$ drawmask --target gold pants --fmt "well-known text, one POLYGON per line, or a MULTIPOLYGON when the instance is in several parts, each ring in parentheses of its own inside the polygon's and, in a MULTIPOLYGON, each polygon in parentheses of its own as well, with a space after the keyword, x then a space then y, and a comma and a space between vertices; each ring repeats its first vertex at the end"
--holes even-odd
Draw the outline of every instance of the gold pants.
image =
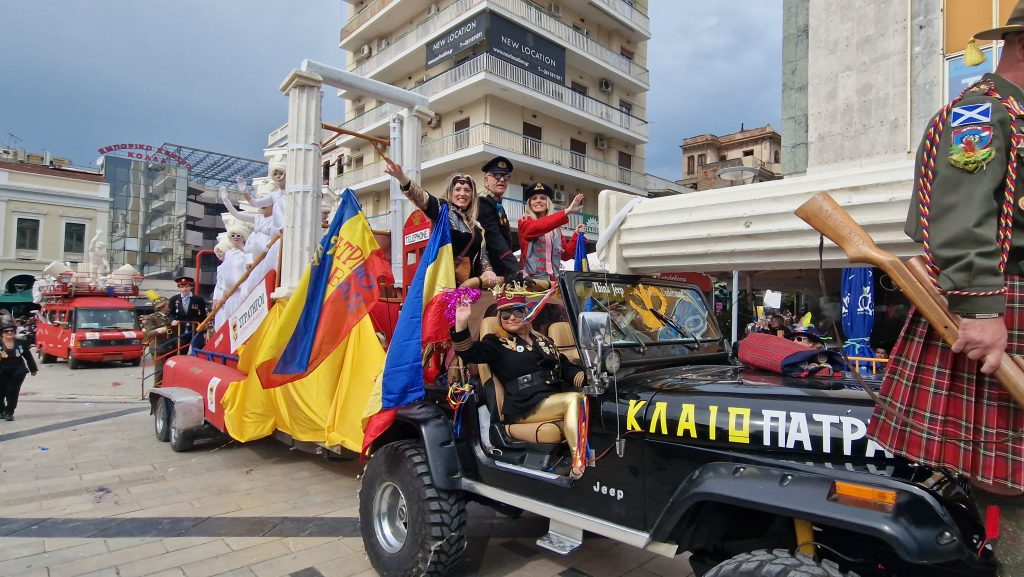
MULTIPOLYGON (((575 392, 564 392, 548 396, 536 406, 531 414, 523 419, 518 423, 541 423, 560 420, 563 434, 570 447, 575 462, 581 457, 578 453, 579 426, 580 420, 580 404, 586 400, 585 394, 575 392)), ((585 464, 585 455, 582 460, 585 464)))

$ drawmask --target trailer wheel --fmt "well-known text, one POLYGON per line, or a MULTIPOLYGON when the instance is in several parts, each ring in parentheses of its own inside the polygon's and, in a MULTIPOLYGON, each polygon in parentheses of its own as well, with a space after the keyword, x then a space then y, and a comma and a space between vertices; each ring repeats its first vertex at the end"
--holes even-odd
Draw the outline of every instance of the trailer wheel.
POLYGON ((192 431, 182 431, 173 425, 174 419, 174 409, 172 404, 169 413, 168 423, 169 439, 172 450, 176 452, 187 452, 193 449, 196 434, 192 431))
POLYGON ((466 521, 465 500, 461 493, 441 490, 434 485, 427 462, 426 453, 419 442, 406 440, 384 446, 370 459, 365 468, 360 489, 360 528, 366 552, 374 568, 384 577, 441 576, 450 575, 461 560, 467 540, 463 532, 466 521))
POLYGON ((133 367, 139 367, 141 363, 141 359, 137 358, 130 361, 130 365, 133 367))
POLYGON ((716 566, 707 573, 704 577, 859 577, 855 572, 843 573, 834 562, 827 560, 816 562, 813 558, 802 553, 793 554, 783 549, 776 549, 770 552, 766 550, 759 550, 738 555, 716 566))
POLYGON ((156 439, 161 442, 167 442, 170 440, 171 414, 170 401, 166 398, 160 396, 157 400, 154 412, 154 428, 156 439))
POLYGON ((56 359, 56 357, 47 353, 44 351, 39 351, 37 346, 37 351, 40 355, 40 364, 52 364, 56 359))
POLYGON ((69 351, 68 361, 68 365, 70 370, 78 370, 81 366, 81 362, 69 351))

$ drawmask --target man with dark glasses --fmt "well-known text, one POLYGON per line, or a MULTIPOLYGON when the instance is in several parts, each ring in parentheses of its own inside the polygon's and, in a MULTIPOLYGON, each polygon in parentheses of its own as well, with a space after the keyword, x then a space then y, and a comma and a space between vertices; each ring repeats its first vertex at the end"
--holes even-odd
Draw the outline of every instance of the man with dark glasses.
POLYGON ((484 229, 487 251, 491 265, 496 275, 510 279, 520 274, 521 266, 513 254, 510 224, 501 201, 507 189, 513 167, 512 163, 504 157, 498 156, 483 165, 485 193, 480 194, 478 221, 484 229))

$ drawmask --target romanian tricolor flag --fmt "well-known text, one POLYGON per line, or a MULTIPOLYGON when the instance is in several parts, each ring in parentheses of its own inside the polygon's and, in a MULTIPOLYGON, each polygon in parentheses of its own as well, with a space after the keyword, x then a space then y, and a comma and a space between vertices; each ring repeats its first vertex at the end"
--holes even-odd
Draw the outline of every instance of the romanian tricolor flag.
POLYGON ((376 383, 365 412, 363 447, 363 454, 375 438, 388 429, 394 419, 397 408, 422 398, 424 394, 422 353, 424 345, 448 339, 449 326, 444 316, 444 305, 441 299, 444 290, 455 288, 454 266, 448 218, 448 204, 442 203, 427 246, 422 256, 399 317, 392 341, 389 345, 383 373, 376 383))
POLYGON ((309 270, 289 299, 281 317, 275 336, 281 347, 276 355, 257 364, 255 369, 263 388, 274 388, 308 375, 342 343, 354 326, 364 318, 379 299, 377 277, 390 275, 390 270, 352 191, 347 189, 341 194, 341 203, 327 231, 316 250, 309 270))
POLYGON ((590 272, 589 263, 587 253, 587 247, 585 233, 581 232, 577 232, 577 238, 576 249, 574 257, 574 272, 590 272))

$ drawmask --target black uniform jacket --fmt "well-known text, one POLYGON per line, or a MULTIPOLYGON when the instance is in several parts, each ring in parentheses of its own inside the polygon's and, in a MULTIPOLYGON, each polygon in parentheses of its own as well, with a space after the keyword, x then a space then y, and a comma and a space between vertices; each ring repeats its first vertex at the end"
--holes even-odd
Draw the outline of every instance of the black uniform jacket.
POLYGON ((38 369, 32 354, 27 343, 17 338, 13 347, 8 349, 0 340, 0 372, 7 374, 16 374, 26 372, 36 373, 38 369))
POLYGON ((486 363, 505 389, 505 397, 502 409, 504 423, 515 423, 529 416, 537 404, 551 394, 577 389, 583 386, 585 379, 585 371, 557 351, 551 340, 536 332, 532 334, 533 346, 514 334, 504 338, 492 334, 486 335, 478 342, 473 341, 469 329, 461 331, 452 331, 453 348, 460 357, 470 363, 486 363), (515 383, 522 376, 551 371, 556 378, 544 386, 532 385, 519 390, 515 383))
POLYGON ((511 239, 511 229, 507 216, 498 213, 496 199, 489 195, 481 195, 479 198, 478 221, 484 230, 486 247, 490 262, 495 274, 499 276, 508 278, 513 276, 521 270, 521 266, 513 253, 511 239))
POLYGON ((189 321, 194 322, 201 322, 207 317, 207 305, 205 299, 199 296, 193 294, 190 298, 188 310, 184 310, 182 303, 182 298, 180 294, 170 298, 170 311, 168 316, 173 320, 177 320, 181 322, 189 321))

